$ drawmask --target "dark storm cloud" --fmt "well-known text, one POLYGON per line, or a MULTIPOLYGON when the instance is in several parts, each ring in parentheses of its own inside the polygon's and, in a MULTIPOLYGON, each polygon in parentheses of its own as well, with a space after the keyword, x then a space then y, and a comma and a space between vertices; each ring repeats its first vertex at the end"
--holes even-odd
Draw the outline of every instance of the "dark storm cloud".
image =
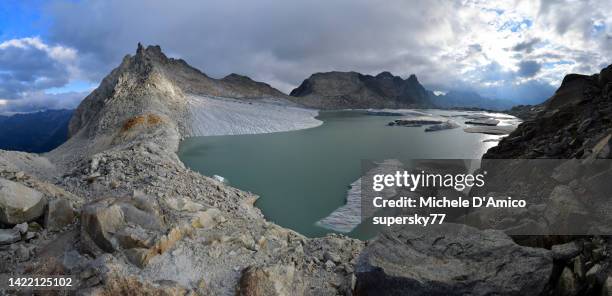
POLYGON ((541 40, 538 38, 534 38, 517 44, 512 48, 514 51, 523 51, 527 53, 529 53, 533 52, 534 48, 534 46, 540 42, 541 40))
POLYGON ((541 64, 535 61, 520 61, 519 66, 518 75, 522 77, 532 77, 538 73, 541 69, 542 68, 541 64))
POLYGON ((380 0, 300 1, 276 1, 272 0, 250 1, 183 1, 176 3, 165 1, 106 1, 56 2, 48 8, 56 23, 50 30, 52 40, 78 49, 82 58, 81 67, 92 77, 100 78, 119 62, 123 55, 134 52, 137 42, 160 45, 168 53, 185 59, 208 74, 219 77, 232 72, 240 72, 258 79, 288 85, 296 85, 313 72, 335 70, 356 70, 364 72, 376 72, 388 70, 407 75, 417 71, 406 64, 397 64, 406 61, 426 65, 433 64, 427 56, 429 47, 436 45, 426 40, 438 33, 436 24, 448 24, 449 29, 453 27, 450 17, 456 4, 448 1, 384 1, 380 0))
POLYGON ((519 0, 514 4, 502 1, 335 0, 284 1, 274 0, 247 1, 243 0, 209 1, 201 0, 168 1, 108 0, 73 1, 52 0, 45 11, 53 21, 46 37, 51 42, 78 50, 79 79, 97 82, 122 60, 125 54, 134 52, 137 43, 158 44, 171 56, 182 58, 213 77, 220 77, 235 72, 266 82, 287 92, 314 72, 337 70, 342 71, 352 70, 372 74, 387 71, 406 77, 414 72, 425 85, 445 86, 464 85, 468 88, 490 90, 494 87, 509 91, 509 85, 531 79, 538 81, 532 85, 535 94, 541 94, 539 86, 558 82, 566 72, 575 68, 541 69, 541 64, 554 64, 556 58, 575 62, 576 46, 585 49, 576 55, 590 54, 589 67, 600 64, 601 56, 609 56, 608 28, 598 38, 600 46, 587 44, 594 37, 590 35, 594 22, 608 19, 601 11, 607 11, 605 2, 592 1, 538 1, 519 0), (527 19, 531 25, 509 29, 502 25, 520 23, 527 19), (508 49, 507 54, 497 50, 501 44, 508 49), (572 51, 562 51, 563 45, 572 46, 572 51))

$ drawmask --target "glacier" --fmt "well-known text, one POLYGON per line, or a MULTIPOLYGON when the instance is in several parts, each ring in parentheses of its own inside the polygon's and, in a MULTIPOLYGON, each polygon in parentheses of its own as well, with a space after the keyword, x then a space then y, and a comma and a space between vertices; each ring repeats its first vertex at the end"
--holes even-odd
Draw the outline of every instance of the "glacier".
POLYGON ((318 114, 318 110, 301 107, 287 100, 280 98, 250 99, 236 99, 206 96, 189 95, 187 99, 189 108, 190 124, 189 136, 206 136, 252 134, 279 132, 310 128, 320 126, 323 122, 315 118, 318 114))

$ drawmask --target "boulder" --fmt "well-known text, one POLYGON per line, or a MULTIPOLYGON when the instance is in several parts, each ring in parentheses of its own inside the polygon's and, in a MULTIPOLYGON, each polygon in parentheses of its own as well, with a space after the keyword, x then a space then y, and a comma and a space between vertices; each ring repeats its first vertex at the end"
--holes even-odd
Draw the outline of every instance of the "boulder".
POLYGON ((161 220, 157 213, 145 204, 138 200, 133 198, 109 198, 97 201, 84 206, 81 215, 81 236, 89 239, 88 241, 93 242, 96 246, 88 245, 89 251, 93 253, 99 253, 95 246, 105 252, 113 252, 120 249, 128 249, 134 247, 140 247, 149 245, 148 241, 153 240, 162 233, 163 227, 161 220))
POLYGON ((69 201, 62 199, 54 199, 49 201, 48 206, 47 212, 45 214, 45 227, 52 231, 58 231, 70 224, 74 221, 75 215, 74 211, 69 201))
POLYGON ((284 265, 274 265, 272 266, 250 266, 244 269, 242 273, 236 295, 243 296, 259 296, 304 295, 304 284, 294 266, 284 265))
POLYGON ((579 255, 582 250, 581 246, 576 242, 571 242, 567 243, 558 245, 553 245, 551 249, 553 257, 556 260, 567 260, 579 255))
POLYGON ((360 295, 538 295, 543 292, 552 272, 553 262, 551 254, 547 250, 520 246, 515 243, 503 232, 495 230, 482 230, 459 224, 448 223, 440 225, 431 225, 427 227, 401 227, 387 228, 370 244, 365 248, 360 257, 356 268, 357 282, 355 292, 360 295))
POLYGON ((555 168, 551 176, 553 179, 561 183, 567 183, 573 180, 578 176, 580 167, 580 160, 569 160, 564 162, 555 168))
MULTIPOLYGON (((134 197, 122 198, 109 198, 96 201, 84 206, 81 213, 81 242, 84 250, 97 256, 106 253, 122 252, 131 263, 142 268, 148 264, 151 258, 164 253, 171 248, 182 238, 193 230, 193 226, 187 222, 173 227, 166 227, 161 216, 160 211, 156 203, 152 198, 135 193, 134 197)), ((215 215, 216 220, 220 219, 220 215, 215 215)))
POLYGON ((563 185, 558 185, 552 190, 547 203, 547 209, 544 214, 550 228, 551 233, 564 234, 581 233, 583 225, 584 218, 590 214, 585 207, 577 198, 569 186, 563 185))
POLYGON ((170 296, 177 296, 194 295, 191 291, 173 280, 152 280, 145 278, 133 276, 127 276, 114 273, 105 277, 103 285, 99 285, 79 292, 78 295, 108 296, 109 295, 147 295, 170 296))
POLYGON ((556 291, 556 295, 567 296, 573 296, 578 294, 579 290, 579 285, 572 271, 567 267, 565 267, 562 272, 557 284, 556 291))
POLYGON ((28 230, 28 224, 24 222, 25 223, 21 223, 14 226, 13 229, 17 230, 21 234, 26 234, 28 230))
POLYGON ((21 236, 19 230, 15 229, 0 229, 0 245, 6 245, 14 243, 20 240, 21 236))
POLYGON ((177 211, 196 212, 201 210, 205 207, 200 204, 196 203, 192 201, 187 198, 170 198, 166 200, 166 204, 172 209, 177 211))
POLYGON ((221 211, 215 208, 210 208, 205 211, 201 211, 195 214, 194 218, 192 221, 192 226, 196 228, 211 228, 218 224, 218 223, 222 223, 226 220, 222 214, 221 211))
POLYGON ((331 261, 335 263, 340 263, 342 262, 342 258, 337 254, 332 252, 326 251, 323 255, 323 259, 326 261, 331 261))
POLYGON ((47 201, 44 195, 40 192, 15 182, 0 178, 0 222, 7 224, 17 224, 34 220, 42 215, 47 201))
POLYGON ((133 248, 125 251, 125 254, 129 261, 133 263, 135 265, 141 268, 145 267, 146 265, 153 256, 149 249, 141 248, 133 248))

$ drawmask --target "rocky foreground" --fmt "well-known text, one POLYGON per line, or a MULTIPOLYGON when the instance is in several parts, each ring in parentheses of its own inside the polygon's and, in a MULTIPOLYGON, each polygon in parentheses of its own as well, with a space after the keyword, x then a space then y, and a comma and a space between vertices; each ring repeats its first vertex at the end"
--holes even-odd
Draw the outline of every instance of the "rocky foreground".
MULTIPOLYGON (((188 97, 193 95, 237 98, 252 100, 278 95, 269 86, 238 76, 215 80, 187 65, 184 61, 166 58, 159 47, 139 47, 136 55, 126 57, 79 106, 70 123, 70 140, 55 150, 45 155, 0 151, 0 274, 73 275, 78 281, 78 294, 87 295, 405 295, 544 295, 553 294, 574 295, 582 292, 607 293, 612 281, 606 281, 606 244, 600 239, 587 239, 575 244, 549 247, 521 246, 500 230, 483 230, 456 224, 448 224, 424 233, 412 228, 386 231, 369 243, 337 235, 320 238, 308 238, 267 221, 253 204, 257 197, 191 171, 182 164, 176 154, 180 139, 192 135, 194 128, 188 97), (558 261, 576 257, 577 252, 583 254, 585 263, 568 272, 558 270, 558 261)), ((588 136, 597 123, 591 121, 582 131, 588 136)), ((512 150, 504 143, 495 153, 512 150)), ((526 129, 520 127, 510 138, 526 129)))

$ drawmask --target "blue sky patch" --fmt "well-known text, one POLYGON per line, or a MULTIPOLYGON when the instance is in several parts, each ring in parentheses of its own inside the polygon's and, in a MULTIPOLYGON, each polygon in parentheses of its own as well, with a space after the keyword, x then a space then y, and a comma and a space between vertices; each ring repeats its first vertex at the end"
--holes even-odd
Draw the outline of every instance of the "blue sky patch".
POLYGON ((501 25, 498 30, 499 31, 509 30, 513 32, 517 32, 531 27, 533 23, 531 20, 527 19, 523 19, 523 20, 519 22, 513 21, 508 21, 501 25))
POLYGON ((38 0, 26 0, 22 1, 14 0, 2 0, 0 3, 0 42, 12 39, 33 36, 45 36, 50 23, 50 20, 43 15, 42 8, 44 1, 38 0))

